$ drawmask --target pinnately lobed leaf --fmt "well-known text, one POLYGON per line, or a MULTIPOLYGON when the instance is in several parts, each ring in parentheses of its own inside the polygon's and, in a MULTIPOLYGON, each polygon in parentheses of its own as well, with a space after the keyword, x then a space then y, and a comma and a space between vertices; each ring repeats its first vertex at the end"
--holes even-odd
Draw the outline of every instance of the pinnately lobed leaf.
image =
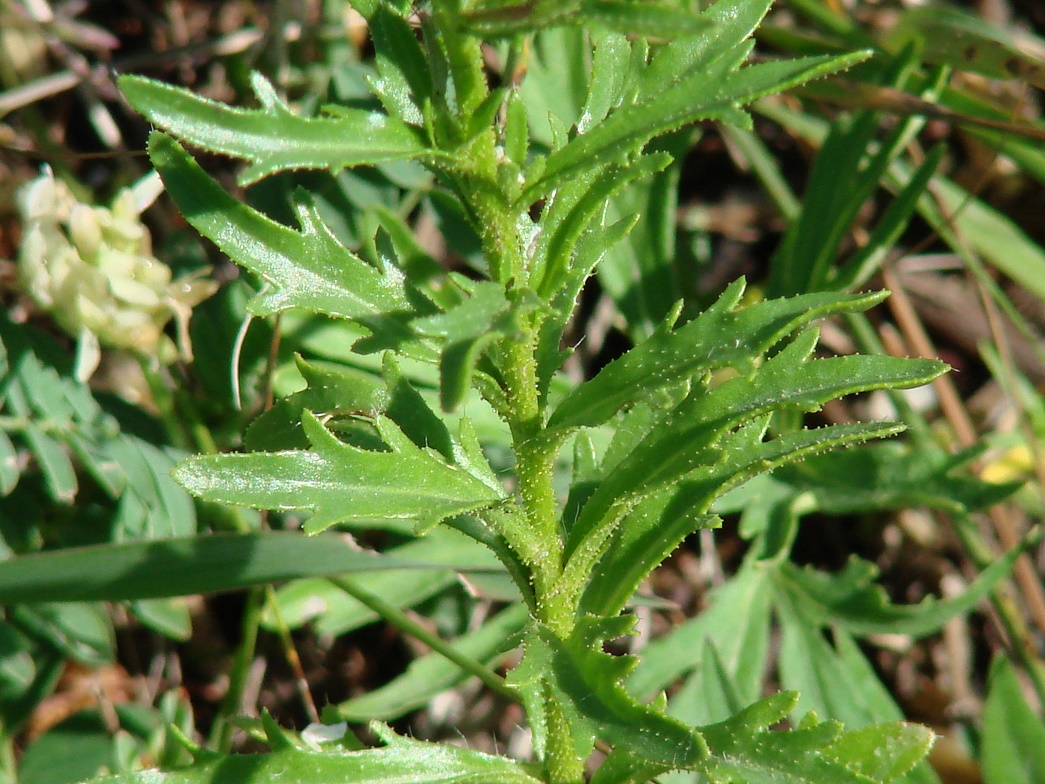
POLYGON ((191 144, 207 150, 249 160, 251 164, 240 176, 240 184, 247 185, 283 169, 327 169, 336 173, 343 168, 417 157, 427 152, 416 130, 380 112, 340 108, 336 115, 308 119, 296 114, 278 98, 272 85, 258 73, 252 76, 252 86, 263 108, 256 110, 233 108, 166 84, 138 76, 124 76, 119 79, 119 87, 131 105, 157 127, 191 144))
POLYGON ((771 411, 786 409, 804 411, 817 410, 827 401, 852 393, 887 388, 905 388, 926 384, 947 370, 945 364, 935 361, 859 355, 809 360, 817 338, 816 330, 808 330, 751 374, 750 378, 739 376, 711 390, 696 388, 677 406, 667 413, 608 475, 584 507, 570 534, 567 552, 571 552, 586 536, 598 529, 622 498, 643 496, 682 477, 717 456, 720 436, 730 429, 771 411))
POLYGON ((317 752, 297 749, 284 735, 274 739, 274 734, 280 730, 266 718, 266 726, 274 752, 263 754, 219 755, 203 752, 194 766, 167 772, 151 770, 110 776, 94 780, 93 784, 271 784, 275 782, 282 784, 541 784, 540 780, 531 776, 523 765, 503 756, 494 756, 445 744, 427 743, 396 735, 386 726, 375 722, 371 728, 387 745, 382 748, 348 752, 317 752))
POLYGON ((728 366, 741 367, 748 365, 799 327, 834 314, 866 310, 883 299, 887 292, 854 295, 814 294, 759 302, 746 307, 737 307, 746 289, 742 278, 731 284, 715 303, 693 320, 676 329, 666 322, 648 339, 605 367, 594 378, 575 388, 553 412, 550 427, 596 426, 605 422, 619 410, 649 395, 655 389, 671 386, 705 371, 728 366))
POLYGON ((921 759, 932 745, 934 734, 926 728, 901 722, 876 724, 851 732, 844 732, 840 723, 832 721, 817 723, 814 717, 807 717, 796 729, 786 732, 771 732, 767 728, 785 717, 795 704, 798 696, 793 692, 780 692, 751 705, 726 721, 700 728, 710 747, 710 755, 699 770, 712 784, 730 784, 741 781, 752 784, 888 784, 903 775, 921 759))
POLYGON ((338 522, 410 518, 427 527, 447 517, 492 505, 502 498, 493 488, 429 450, 416 447, 391 421, 380 417, 378 424, 384 438, 393 442, 391 451, 369 451, 344 443, 327 430, 312 413, 305 411, 302 423, 313 450, 197 456, 181 464, 174 473, 176 480, 201 499, 267 509, 307 509, 314 513, 305 526, 307 533, 316 533, 338 522))
POLYGON ((545 626, 535 622, 528 633, 523 661, 512 673, 513 682, 530 701, 542 699, 548 689, 566 710, 574 733, 573 741, 578 754, 583 758, 587 756, 596 737, 626 749, 637 757, 663 766, 664 770, 693 767, 707 756, 707 747, 700 733, 652 706, 641 704, 625 690, 621 682, 638 661, 633 657, 608 655, 601 650, 602 641, 630 633, 635 618, 626 616, 612 618, 584 615, 569 639, 561 640, 545 626))
POLYGON ((366 263, 338 242, 322 222, 313 207, 307 202, 299 204, 298 213, 302 231, 296 231, 274 221, 234 198, 206 174, 178 143, 168 136, 153 132, 149 142, 150 157, 169 192, 190 224, 214 243, 235 262, 260 276, 274 288, 271 292, 259 294, 250 304, 257 315, 268 315, 292 307, 368 323, 384 315, 411 311, 405 292, 402 273, 392 266, 382 271, 366 263))

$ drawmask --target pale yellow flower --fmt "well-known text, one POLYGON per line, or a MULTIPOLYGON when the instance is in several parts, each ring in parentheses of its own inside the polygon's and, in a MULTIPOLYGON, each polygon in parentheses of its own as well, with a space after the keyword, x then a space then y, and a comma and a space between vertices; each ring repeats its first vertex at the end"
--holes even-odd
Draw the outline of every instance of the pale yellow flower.
POLYGON ((132 350, 153 357, 166 364, 179 357, 192 358, 186 328, 193 307, 216 291, 217 283, 198 274, 172 280, 172 270, 152 254, 151 235, 140 219, 140 210, 133 190, 122 189, 108 208, 79 203, 67 187, 48 170, 19 190, 19 205, 25 226, 19 257, 19 274, 24 290, 70 334, 80 341, 79 375, 87 378, 97 365, 99 345, 132 350), (178 338, 177 346, 163 331, 172 318, 176 319, 178 338))

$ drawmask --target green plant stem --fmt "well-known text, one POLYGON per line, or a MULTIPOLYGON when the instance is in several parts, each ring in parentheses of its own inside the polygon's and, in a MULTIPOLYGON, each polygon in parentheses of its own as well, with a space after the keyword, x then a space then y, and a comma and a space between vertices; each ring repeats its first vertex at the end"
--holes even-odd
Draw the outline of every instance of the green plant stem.
POLYGON ((328 578, 330 582, 369 608, 402 631, 418 639, 466 672, 476 677, 487 686, 498 693, 514 701, 519 700, 519 695, 503 678, 476 660, 461 653, 428 629, 411 618, 399 608, 361 587, 355 580, 342 576, 328 578))
POLYGON ((171 443, 181 448, 191 450, 191 439, 186 432, 184 425, 177 416, 174 395, 164 378, 162 369, 154 365, 147 356, 141 355, 137 357, 159 417, 166 431, 171 443))
POLYGON ((584 760, 579 757, 574 749, 570 724, 560 704, 556 699, 550 686, 545 688, 545 705, 547 729, 546 767, 549 784, 582 784, 584 780, 584 760))
MULTIPOLYGON (((530 569, 538 619, 561 638, 566 639, 574 627, 576 598, 560 589, 564 560, 564 543, 552 478, 555 457, 561 444, 561 437, 549 435, 545 428, 539 392, 536 350, 541 317, 528 317, 522 331, 501 346, 499 365, 504 379, 504 405, 497 408, 509 425, 516 457, 516 476, 526 530, 511 543, 530 569)), ((460 194, 472 212, 489 265, 490 277, 508 289, 527 285, 529 272, 519 232, 521 216, 495 184, 497 164, 492 147, 495 139, 491 133, 474 141, 473 171, 460 176, 460 194)), ((583 781, 584 760, 576 754, 569 718, 550 689, 545 695, 545 718, 548 729, 545 762, 549 784, 578 784, 583 781)))
MULTIPOLYGON (((242 640, 236 651, 230 671, 229 685, 208 739, 210 747, 226 753, 231 747, 233 726, 227 719, 239 711, 251 663, 255 654, 262 612, 266 599, 266 588, 258 587, 249 591, 241 625, 242 640)), ((207 453, 216 453, 220 451, 209 430, 199 416, 198 411, 187 396, 182 395, 180 401, 166 384, 160 372, 142 360, 141 365, 160 416, 173 443, 192 442, 197 450, 207 453), (185 422, 181 415, 187 416, 189 421, 185 422)), ((242 533, 250 532, 252 528, 244 517, 242 509, 233 508, 231 518, 235 531, 242 533)))
POLYGON ((265 585, 265 606, 271 612, 273 620, 285 658, 290 665, 297 683, 297 687, 303 707, 311 722, 318 723, 321 717, 315 703, 288 625, 285 620, 273 584, 265 585))
POLYGON ((3 740, 0 744, 0 784, 16 784, 17 780, 17 765, 14 753, 13 742, 13 735, 9 734, 6 729, 2 730, 3 740))
POLYGON ((566 637, 572 627, 572 610, 555 600, 560 596, 554 589, 563 569, 563 542, 559 528, 557 507, 552 480, 553 463, 558 446, 558 439, 550 439, 543 426, 538 398, 536 360, 534 354, 535 333, 531 331, 523 339, 507 341, 504 350, 504 371, 509 411, 509 422, 516 454, 516 470, 519 492, 532 534, 539 543, 540 559, 531 564, 539 618, 561 636, 566 637))
POLYGON ((234 727, 227 719, 240 710, 251 663, 255 654, 262 610, 265 600, 265 588, 254 588, 249 593, 241 625, 242 639, 237 649, 230 671, 229 686, 211 731, 208 744, 212 748, 224 753, 230 750, 234 727))
MULTIPOLYGON (((564 566, 564 544, 552 480, 554 459, 561 443, 560 437, 551 436, 544 426, 538 390, 535 349, 538 330, 531 322, 522 339, 506 341, 503 351, 503 368, 511 429, 515 453, 519 493, 531 533, 537 543, 538 556, 531 563, 538 619, 561 638, 566 640, 575 624, 576 596, 562 589, 561 579, 564 566)), ((546 689, 544 702, 547 739, 545 762, 549 784, 579 784, 583 781, 584 761, 575 751, 570 721, 552 689, 546 689)))

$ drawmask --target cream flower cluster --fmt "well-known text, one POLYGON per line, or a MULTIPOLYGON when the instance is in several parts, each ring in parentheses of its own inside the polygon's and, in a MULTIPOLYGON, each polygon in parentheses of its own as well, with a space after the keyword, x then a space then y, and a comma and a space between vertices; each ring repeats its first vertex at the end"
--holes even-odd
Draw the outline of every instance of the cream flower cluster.
POLYGON ((151 236, 139 218, 141 209, 132 189, 121 189, 108 209, 78 202, 64 183, 56 180, 49 169, 19 190, 19 205, 24 224, 18 271, 24 290, 81 344, 80 375, 90 375, 97 363, 99 345, 129 349, 154 357, 166 364, 191 354, 186 330, 191 308, 212 294, 218 284, 198 275, 173 279, 171 268, 152 255, 151 236), (171 318, 177 319, 178 346, 163 331, 171 318))

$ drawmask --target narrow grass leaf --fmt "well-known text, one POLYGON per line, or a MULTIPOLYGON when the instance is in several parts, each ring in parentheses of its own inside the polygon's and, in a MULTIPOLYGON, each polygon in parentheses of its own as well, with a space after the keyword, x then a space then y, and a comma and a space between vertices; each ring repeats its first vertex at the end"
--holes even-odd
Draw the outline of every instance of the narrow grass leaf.
POLYGON ((937 220, 954 221, 958 229, 975 249, 998 269, 1039 299, 1045 302, 1045 251, 1010 219, 950 180, 938 177, 934 180, 933 191, 943 207, 943 216, 938 216, 937 220))
POLYGON ((0 605, 35 602, 116 601, 149 599, 220 592, 301 577, 410 567, 408 562, 361 552, 335 536, 305 537, 296 532, 271 532, 263 534, 221 534, 128 542, 66 549, 22 556, 0 562, 0 605))

